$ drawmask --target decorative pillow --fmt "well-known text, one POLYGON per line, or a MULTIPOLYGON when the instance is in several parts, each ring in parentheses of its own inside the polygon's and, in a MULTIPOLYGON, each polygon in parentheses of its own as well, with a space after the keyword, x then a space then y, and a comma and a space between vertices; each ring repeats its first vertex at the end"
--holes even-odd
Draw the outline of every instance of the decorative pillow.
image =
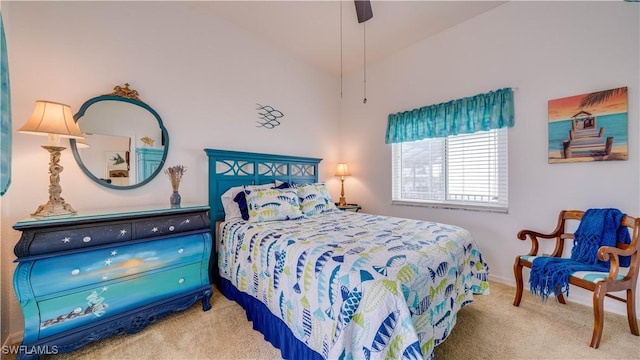
POLYGON ((297 219, 305 217, 301 210, 297 191, 294 189, 267 189, 265 190, 253 190, 246 196, 249 218, 249 222, 260 222, 280 220, 288 220, 297 219))
MULTIPOLYGON (((237 193, 233 200, 237 203, 243 220, 249 220, 248 208, 246 200, 246 195, 250 194, 251 191, 245 187, 245 189, 237 193)), ((289 183, 276 180, 275 184, 276 186, 271 189, 284 189, 293 187, 289 183)), ((262 187, 258 188, 262 190, 262 187)))
POLYGON ((295 187, 293 185, 287 182, 283 182, 278 180, 275 180, 275 188, 279 189, 283 189, 295 187))
POLYGON ((242 217, 242 214, 237 204, 234 199, 238 193, 246 189, 250 191, 254 189, 268 189, 274 186, 274 183, 267 183, 269 184, 255 185, 238 186, 230 188, 221 196, 221 200, 225 215, 225 220, 242 217))
POLYGON ((240 211, 242 219, 244 220, 248 220, 249 219, 248 208, 246 200, 246 195, 250 194, 251 190, 244 190, 237 193, 233 200, 237 203, 239 211, 240 211))
POLYGON ((324 183, 315 183, 313 184, 301 185, 297 187, 302 213, 308 216, 315 215, 330 210, 337 209, 324 183))

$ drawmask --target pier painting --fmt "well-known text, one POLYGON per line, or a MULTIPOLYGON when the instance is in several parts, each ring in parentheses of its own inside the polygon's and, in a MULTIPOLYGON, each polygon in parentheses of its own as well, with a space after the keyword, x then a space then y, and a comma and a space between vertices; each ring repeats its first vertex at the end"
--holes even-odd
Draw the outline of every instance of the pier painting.
POLYGON ((613 89, 552 100, 548 102, 548 128, 548 154, 549 163, 618 160, 628 160, 628 98, 627 87, 613 89))

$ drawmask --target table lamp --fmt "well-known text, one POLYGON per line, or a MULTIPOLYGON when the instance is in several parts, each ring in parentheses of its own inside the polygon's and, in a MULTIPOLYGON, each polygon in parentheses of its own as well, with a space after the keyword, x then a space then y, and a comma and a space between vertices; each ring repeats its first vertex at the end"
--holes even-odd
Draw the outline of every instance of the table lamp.
POLYGON ((84 139, 76 139, 76 147, 79 149, 90 148, 90 145, 87 143, 86 138, 84 139))
POLYGON ((338 163, 336 169, 335 176, 340 176, 341 178, 341 194, 338 205, 341 206, 345 206, 347 205, 345 196, 344 187, 344 180, 345 176, 351 176, 351 174, 346 163, 338 163))
POLYGON ((72 214, 77 212, 61 197, 62 189, 59 182, 60 173, 63 171, 63 167, 59 164, 61 153, 65 148, 60 145, 60 137, 79 139, 83 139, 81 132, 74 119, 70 107, 66 105, 54 102, 39 100, 36 103, 35 108, 27 123, 20 128, 17 132, 39 135, 48 135, 50 144, 41 146, 50 152, 49 175, 50 173, 49 199, 47 203, 39 206, 31 215, 44 217, 48 216, 72 214))

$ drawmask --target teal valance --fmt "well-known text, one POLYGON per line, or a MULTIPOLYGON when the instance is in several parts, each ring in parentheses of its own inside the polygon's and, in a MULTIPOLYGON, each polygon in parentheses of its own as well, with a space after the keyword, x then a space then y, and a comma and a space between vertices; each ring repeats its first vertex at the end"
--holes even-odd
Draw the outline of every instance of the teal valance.
POLYGON ((513 90, 509 88, 504 88, 499 90, 473 96, 393 114, 389 114, 385 141, 387 144, 394 143, 415 141, 429 138, 446 137, 451 135, 466 134, 505 127, 513 127, 514 120, 513 90))

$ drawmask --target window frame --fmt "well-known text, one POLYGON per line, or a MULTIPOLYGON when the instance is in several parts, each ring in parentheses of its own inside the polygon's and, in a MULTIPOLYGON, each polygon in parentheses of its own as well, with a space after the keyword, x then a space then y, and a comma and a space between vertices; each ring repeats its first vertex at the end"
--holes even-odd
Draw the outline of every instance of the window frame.
MULTIPOLYGON (((392 144, 392 205, 413 206, 447 209, 458 209, 487 212, 508 213, 509 204, 508 199, 508 127, 481 132, 486 137, 487 147, 493 136, 496 142, 495 156, 489 161, 495 161, 497 170, 492 170, 496 172, 497 193, 498 201, 494 203, 487 201, 459 201, 450 199, 449 179, 450 175, 449 162, 449 143, 452 139, 459 142, 459 136, 471 136, 475 134, 468 134, 420 140, 418 141, 432 141, 431 150, 437 141, 444 142, 439 156, 444 157, 441 166, 445 175, 441 191, 441 198, 437 200, 403 198, 401 173, 402 169, 402 142, 392 144)), ((433 182, 430 176, 429 183, 433 182)), ((487 175, 488 179, 493 176, 487 175)))

